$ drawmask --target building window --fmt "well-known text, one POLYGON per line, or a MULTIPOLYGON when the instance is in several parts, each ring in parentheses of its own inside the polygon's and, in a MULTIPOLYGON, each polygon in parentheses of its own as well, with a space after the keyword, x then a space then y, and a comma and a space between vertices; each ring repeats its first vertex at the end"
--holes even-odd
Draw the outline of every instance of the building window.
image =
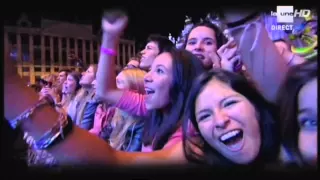
POLYGON ((46 50, 45 53, 45 64, 47 65, 51 65, 50 51, 51 50, 46 50))
POLYGON ((45 47, 50 47, 50 37, 49 36, 45 36, 45 40, 44 38, 45 42, 45 47))
POLYGON ((35 76, 35 79, 37 83, 41 78, 41 76, 35 76))
POLYGON ((54 62, 55 64, 59 64, 59 52, 58 51, 54 51, 54 62))
POLYGON ((67 45, 66 39, 67 38, 62 38, 62 48, 66 48, 66 43, 67 45))
POLYGON ((78 55, 77 56, 82 60, 83 60, 82 53, 82 49, 78 49, 78 55))
POLYGON ((36 46, 40 46, 41 44, 41 36, 40 35, 37 35, 33 36, 33 44, 36 46))
POLYGON ((70 49, 74 49, 75 47, 75 39, 71 38, 70 37, 69 43, 70 47, 69 45, 70 49))
POLYGON ((97 64, 98 62, 98 56, 96 52, 94 52, 94 60, 93 58, 94 62, 92 63, 97 64))
POLYGON ((85 42, 86 49, 88 49, 89 51, 90 47, 90 42, 91 41, 87 40, 85 42))
POLYGON ((41 49, 34 49, 34 64, 37 65, 41 65, 42 64, 41 61, 41 49))
POLYGON ((53 39, 53 48, 56 50, 58 50, 58 46, 59 48, 58 43, 58 39, 59 38, 55 37, 53 39))
POLYGON ((91 63, 90 58, 90 52, 88 50, 86 53, 86 64, 90 64, 91 63))
POLYGON ((22 33, 24 34, 20 34, 21 40, 21 44, 23 44, 28 45, 29 43, 29 36, 30 35, 26 34, 22 33))
POLYGON ((67 56, 66 51, 63 51, 62 54, 62 65, 65 66, 67 65, 67 56))
POLYGON ((99 44, 95 41, 93 41, 93 49, 96 50, 98 45, 99 44))
POLYGON ((81 49, 82 51, 82 40, 80 39, 78 39, 77 42, 78 49, 81 49))
POLYGON ((12 45, 16 44, 16 34, 14 33, 8 32, 8 36, 9 40, 12 45))
POLYGON ((41 67, 36 67, 34 68, 35 72, 41 72, 41 67))
POLYGON ((22 72, 29 72, 29 67, 22 67, 22 72))

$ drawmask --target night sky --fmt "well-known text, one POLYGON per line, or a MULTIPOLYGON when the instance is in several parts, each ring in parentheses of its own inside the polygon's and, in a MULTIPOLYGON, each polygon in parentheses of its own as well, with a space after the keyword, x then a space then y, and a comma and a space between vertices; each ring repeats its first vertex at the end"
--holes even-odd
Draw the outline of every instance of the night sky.
POLYGON ((14 25, 22 12, 26 13, 33 26, 39 26, 41 17, 46 19, 57 20, 89 24, 93 25, 94 32, 98 31, 100 27, 101 17, 103 10, 113 7, 120 7, 126 10, 129 16, 129 23, 124 36, 130 39, 135 39, 138 43, 138 47, 145 43, 144 42, 149 34, 156 33, 166 36, 171 32, 173 36, 177 36, 182 30, 184 25, 185 15, 192 16, 194 21, 199 21, 200 18, 206 16, 210 9, 206 8, 180 8, 168 7, 164 8, 148 7, 143 7, 144 4, 134 3, 123 6, 109 6, 93 8, 81 9, 76 8, 71 11, 70 9, 60 9, 56 11, 52 10, 46 10, 40 7, 37 11, 31 10, 18 10, 6 12, 5 21, 5 25, 14 25))

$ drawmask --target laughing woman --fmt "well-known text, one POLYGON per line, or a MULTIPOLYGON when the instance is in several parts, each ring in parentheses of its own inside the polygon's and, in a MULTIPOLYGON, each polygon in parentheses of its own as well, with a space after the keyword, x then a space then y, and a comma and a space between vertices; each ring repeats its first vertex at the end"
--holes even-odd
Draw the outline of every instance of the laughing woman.
POLYGON ((260 166, 275 161, 277 158, 279 147, 279 142, 277 139, 278 132, 271 106, 247 79, 240 75, 219 69, 214 69, 199 76, 192 87, 187 105, 188 110, 186 113, 193 125, 201 134, 201 141, 195 141, 189 136, 188 125, 189 121, 184 121, 184 131, 185 139, 184 144, 185 150, 185 154, 188 160, 207 164, 215 166, 222 166, 249 165, 260 166), (193 147, 197 147, 202 150, 202 153, 195 151, 193 147))

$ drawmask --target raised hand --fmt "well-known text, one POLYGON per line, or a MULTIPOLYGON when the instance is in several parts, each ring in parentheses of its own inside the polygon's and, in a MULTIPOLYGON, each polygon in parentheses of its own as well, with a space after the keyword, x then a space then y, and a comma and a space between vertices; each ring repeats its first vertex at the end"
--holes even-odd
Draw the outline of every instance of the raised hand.
POLYGON ((286 62, 287 65, 290 66, 300 64, 305 62, 305 59, 302 57, 291 52, 288 45, 284 42, 282 41, 278 41, 274 43, 278 51, 283 58, 286 62))
POLYGON ((51 88, 50 88, 45 87, 41 89, 40 94, 40 99, 44 97, 45 96, 49 96, 53 99, 55 103, 58 103, 59 99, 59 96, 55 93, 53 89, 51 88))
POLYGON ((212 68, 221 68, 221 63, 220 60, 221 62, 219 55, 218 56, 217 52, 211 52, 209 55, 211 59, 212 63, 212 68))
POLYGON ((225 44, 220 47, 217 52, 220 57, 221 68, 230 71, 235 71, 235 67, 239 64, 240 64, 240 55, 238 55, 237 50, 237 46, 234 41, 235 40, 231 39, 225 44))
POLYGON ((125 28, 127 24, 128 19, 125 13, 120 11, 108 11, 110 12, 105 12, 103 17, 102 18, 102 29, 104 33, 104 35, 107 35, 108 37, 119 38, 125 28))

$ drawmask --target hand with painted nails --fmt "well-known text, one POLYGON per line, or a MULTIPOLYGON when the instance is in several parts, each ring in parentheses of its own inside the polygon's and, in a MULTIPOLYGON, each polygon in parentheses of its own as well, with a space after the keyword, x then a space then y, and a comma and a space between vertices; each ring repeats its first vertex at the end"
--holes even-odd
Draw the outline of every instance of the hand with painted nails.
POLYGON ((46 97, 44 96, 48 96, 51 97, 54 101, 56 103, 60 102, 59 101, 59 97, 57 93, 56 94, 52 88, 45 87, 41 89, 40 94, 40 99, 46 97))

